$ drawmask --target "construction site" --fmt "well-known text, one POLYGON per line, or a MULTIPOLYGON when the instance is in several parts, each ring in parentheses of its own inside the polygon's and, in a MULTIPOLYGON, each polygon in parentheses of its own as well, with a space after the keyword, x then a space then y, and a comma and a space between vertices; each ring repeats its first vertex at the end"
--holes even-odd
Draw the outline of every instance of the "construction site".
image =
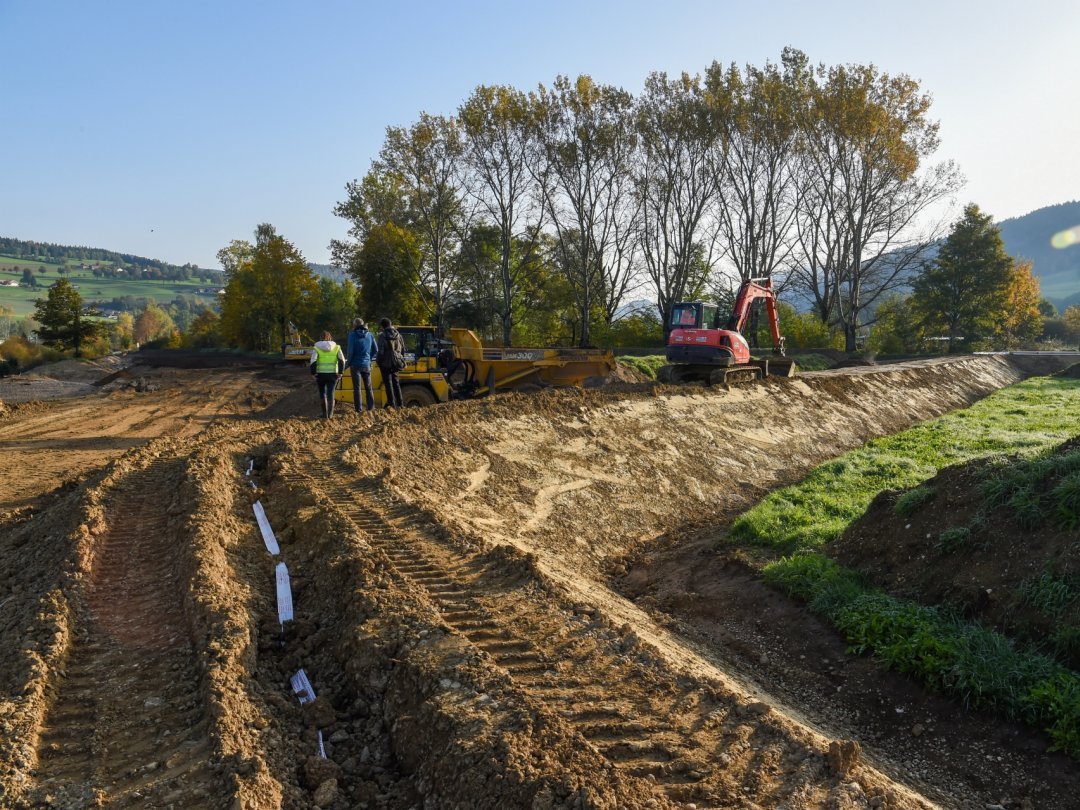
MULTIPOLYGON (((137 353, 87 364, 72 361, 0 382, 0 804, 15 808, 697 808, 1071 808, 1080 796, 1080 768, 1039 729, 990 711, 978 711, 850 649, 844 637, 800 601, 761 581, 753 550, 722 542, 731 522, 762 499, 848 451, 973 404, 1010 385, 1068 369, 1077 357, 964 356, 834 369, 729 385, 667 384, 615 374, 594 387, 545 388, 358 415, 346 399, 332 419, 321 419, 308 370, 294 364, 177 352, 167 364, 137 353)), ((881 540, 865 527, 844 537, 843 558, 885 578, 881 540)), ((1080 403, 1080 380, 1072 376, 1067 393, 1080 403)), ((1077 559, 1075 532, 1062 541, 1077 559)))

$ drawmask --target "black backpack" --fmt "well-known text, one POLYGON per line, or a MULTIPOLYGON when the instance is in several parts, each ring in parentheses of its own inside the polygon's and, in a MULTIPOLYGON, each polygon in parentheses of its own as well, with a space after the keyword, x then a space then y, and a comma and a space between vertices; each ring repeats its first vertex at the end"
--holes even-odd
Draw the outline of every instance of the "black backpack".
POLYGON ((381 336, 383 345, 380 349, 380 360, 383 351, 387 352, 389 362, 380 362, 380 364, 394 372, 400 372, 404 370, 407 364, 404 356, 402 352, 399 348, 402 344, 400 334, 395 332, 392 338, 385 330, 381 336))

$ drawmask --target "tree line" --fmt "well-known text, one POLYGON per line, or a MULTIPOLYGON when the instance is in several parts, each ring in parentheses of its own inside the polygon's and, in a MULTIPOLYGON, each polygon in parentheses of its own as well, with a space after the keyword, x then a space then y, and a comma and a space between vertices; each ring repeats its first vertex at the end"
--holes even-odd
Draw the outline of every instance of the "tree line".
POLYGON ((0 237, 0 254, 26 260, 58 265, 62 268, 68 262, 108 262, 108 266, 99 266, 93 275, 110 277, 123 275, 133 278, 146 278, 174 280, 186 280, 197 278, 212 283, 221 281, 220 271, 209 268, 201 268, 194 264, 174 265, 160 260, 95 248, 62 245, 0 237))
POLYGON ((913 78, 883 72, 872 65, 812 65, 805 53, 788 47, 778 63, 742 67, 714 62, 699 75, 651 73, 637 95, 586 76, 560 77, 529 92, 508 86, 479 86, 452 115, 423 114, 410 126, 389 126, 377 159, 363 178, 350 182, 335 212, 349 223, 348 237, 331 243, 336 264, 347 268, 358 284, 360 309, 408 320, 431 319, 439 329, 463 320, 487 333, 497 330, 505 346, 547 324, 569 331, 572 341, 585 345, 618 321, 632 300, 647 298, 664 325, 676 301, 718 296, 747 278, 772 277, 776 286, 842 336, 849 351, 887 294, 909 282, 942 232, 923 223, 928 209, 960 188, 961 174, 951 162, 931 162, 939 144, 937 123, 929 118, 930 98, 913 78))

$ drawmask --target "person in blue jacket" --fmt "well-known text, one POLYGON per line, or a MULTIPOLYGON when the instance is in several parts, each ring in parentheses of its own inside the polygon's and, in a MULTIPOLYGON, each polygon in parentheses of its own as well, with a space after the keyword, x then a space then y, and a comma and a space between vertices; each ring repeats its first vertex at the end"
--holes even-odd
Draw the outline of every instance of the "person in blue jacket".
POLYGON ((360 386, 361 380, 363 383, 367 411, 374 411, 374 399, 370 376, 371 365, 377 353, 375 337, 366 329, 365 321, 358 317, 353 320, 353 330, 349 333, 346 363, 349 367, 352 379, 354 406, 357 413, 362 412, 360 386))

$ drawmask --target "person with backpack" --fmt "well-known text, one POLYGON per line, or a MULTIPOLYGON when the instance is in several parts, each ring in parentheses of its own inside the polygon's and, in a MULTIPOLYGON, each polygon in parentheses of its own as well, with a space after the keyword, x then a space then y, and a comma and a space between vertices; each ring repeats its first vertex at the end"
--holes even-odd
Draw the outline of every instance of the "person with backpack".
POLYGON ((389 318, 382 318, 380 322, 381 331, 378 340, 376 361, 380 370, 387 399, 387 407, 402 408, 402 397, 400 383, 398 375, 406 366, 404 355, 404 342, 402 336, 393 326, 389 318))
POLYGON ((320 341, 316 342, 310 357, 310 371, 315 376, 324 419, 332 419, 334 407, 334 392, 338 381, 342 376, 345 366, 345 358, 340 347, 333 340, 330 331, 323 331, 320 341))
POLYGON ((354 406, 357 413, 362 412, 360 386, 362 381, 367 411, 374 410, 374 398, 370 375, 370 367, 377 354, 375 337, 367 329, 363 319, 357 317, 353 322, 353 328, 349 335, 346 363, 350 369, 352 381, 354 406))

